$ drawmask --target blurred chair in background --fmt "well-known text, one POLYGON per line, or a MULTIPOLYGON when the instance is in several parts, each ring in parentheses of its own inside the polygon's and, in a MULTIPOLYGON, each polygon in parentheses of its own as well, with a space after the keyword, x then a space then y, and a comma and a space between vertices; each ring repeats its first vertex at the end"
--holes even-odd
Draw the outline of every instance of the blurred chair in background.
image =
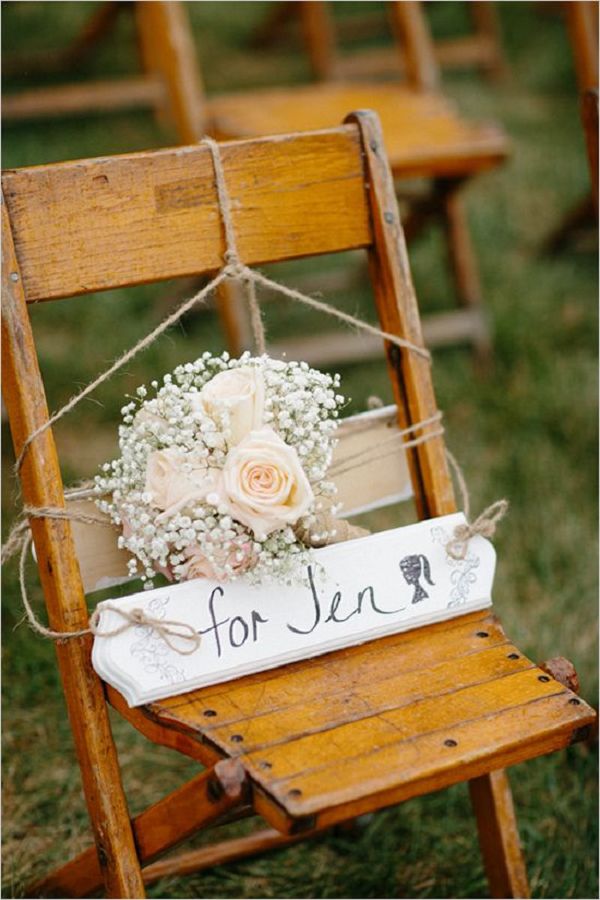
POLYGON ((71 46, 62 51, 41 54, 28 58, 16 54, 3 61, 3 73, 67 71, 80 65, 100 41, 105 40, 114 28, 119 14, 124 11, 133 14, 142 74, 134 77, 33 88, 4 96, 2 111, 5 122, 35 118, 115 111, 139 107, 151 107, 162 122, 167 118, 172 122, 182 143, 193 143, 202 136, 202 95, 194 45, 184 5, 179 2, 154 1, 124 2, 104 2, 97 8, 71 46))
POLYGON ((545 241, 544 250, 551 253, 560 251, 577 232, 597 222, 598 204, 598 118, 599 46, 598 38, 599 18, 599 0, 569 0, 562 4, 572 50, 578 87, 581 99, 581 112, 591 176, 592 190, 564 218, 560 224, 545 241))
MULTIPOLYGON (((493 168, 507 157, 507 139, 499 127, 467 121, 439 91, 439 76, 433 45, 420 4, 409 0, 388 3, 398 52, 407 72, 406 84, 368 82, 346 85, 332 81, 301 87, 251 90, 205 100, 187 14, 183 3, 158 1, 102 4, 74 46, 63 57, 63 61, 77 62, 111 31, 120 8, 133 10, 144 73, 140 78, 41 88, 9 96, 4 103, 5 119, 123 109, 140 103, 152 106, 160 116, 170 115, 183 143, 195 142, 206 132, 225 140, 332 126, 350 109, 375 107, 383 122, 387 148, 395 179, 427 179, 431 189, 410 199, 405 226, 408 239, 418 234, 433 217, 442 220, 460 309, 428 317, 425 322, 427 343, 435 345, 466 341, 472 343, 478 361, 485 366, 491 355, 490 336, 484 314, 479 274, 461 195, 463 184, 479 172, 493 168)), ((325 2, 297 3, 314 69, 323 75, 336 69, 332 22, 325 2)), ((332 364, 381 353, 378 342, 351 335, 337 341, 315 338, 293 350, 309 362, 332 364)), ((246 311, 240 289, 228 286, 219 291, 218 310, 231 354, 237 356, 249 341, 246 311)))
MULTIPOLYGON (((395 180, 426 179, 431 187, 425 195, 411 196, 409 213, 404 224, 409 241, 434 217, 443 222, 457 296, 461 309, 425 318, 424 327, 429 345, 471 341, 480 364, 488 363, 491 352, 490 337, 484 314, 478 269, 460 191, 469 179, 500 164, 508 154, 507 138, 497 125, 476 123, 463 117, 439 91, 439 73, 431 38, 421 4, 407 0, 388 4, 398 52, 403 54, 407 76, 405 84, 376 82, 343 83, 331 79, 313 85, 251 90, 212 98, 206 109, 210 131, 220 139, 256 136, 331 126, 350 109, 366 107, 376 109, 382 122, 387 150, 395 180)), ((313 69, 323 77, 336 71, 333 24, 325 1, 296 3, 303 25, 313 69)), ((307 361, 333 364, 379 351, 376 341, 370 346, 363 336, 347 336, 338 344, 313 339, 299 351, 307 361)))
MULTIPOLYGON (((499 24, 495 3, 485 0, 473 0, 464 4, 473 29, 468 33, 436 39, 434 43, 435 58, 441 67, 450 69, 465 68, 477 68, 493 81, 499 81, 506 76, 508 69, 503 49, 499 24)), ((379 47, 353 54, 352 58, 339 57, 335 62, 335 71, 320 71, 319 59, 311 60, 315 77, 319 78, 337 75, 366 77, 387 76, 396 73, 403 62, 401 55, 396 48, 379 47)), ((284 42, 296 25, 305 33, 300 4, 294 0, 280 0, 271 4, 269 11, 251 38, 251 46, 256 49, 267 48, 284 42)), ((383 37, 390 30, 384 8, 378 7, 362 14, 336 17, 335 28, 341 42, 383 37)))

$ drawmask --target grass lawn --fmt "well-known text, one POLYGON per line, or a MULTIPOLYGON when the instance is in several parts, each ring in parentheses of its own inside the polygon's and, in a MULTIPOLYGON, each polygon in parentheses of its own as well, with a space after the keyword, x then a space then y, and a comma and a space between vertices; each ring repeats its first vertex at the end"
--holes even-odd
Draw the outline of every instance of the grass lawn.
MULTIPOLYGON (((579 671, 583 696, 594 703, 597 695, 597 413, 597 257, 594 237, 580 238, 558 255, 545 256, 539 251, 544 238, 588 189, 589 177, 570 50, 562 20, 546 4, 502 2, 498 5, 512 74, 508 83, 494 87, 473 73, 448 76, 444 85, 468 113, 501 121, 513 140, 514 155, 504 168, 481 177, 467 189, 467 203, 494 335, 495 361, 487 377, 476 376, 467 348, 435 352, 434 378, 440 407, 445 411, 448 441, 467 474, 474 511, 503 495, 511 499, 511 515, 499 529, 495 606, 511 638, 534 660, 565 654, 579 671)), ((168 879, 149 888, 151 897, 480 897, 488 894, 465 784, 376 814, 357 835, 331 834, 281 852, 182 879, 168 879)), ((24 627, 14 564, 3 575, 3 658, 3 897, 21 897, 24 884, 88 845, 89 831, 52 645, 24 627)), ((519 766, 510 772, 533 897, 597 897, 597 751, 584 744, 519 766)), ((164 284, 35 306, 31 312, 51 409, 55 409, 165 315, 177 286, 164 284)), ((124 393, 206 349, 219 350, 222 341, 215 315, 209 311, 188 318, 56 428, 66 483, 89 475, 116 450, 116 422, 124 393)), ((209 91, 304 78, 308 71, 304 59, 290 47, 252 54, 245 41, 268 3, 188 3, 209 91)), ((174 144, 175 136, 142 112, 5 126, 3 166, 11 167, 174 144)), ((166 749, 153 747, 115 716, 114 727, 131 808, 135 814, 198 769, 166 749)), ((67 42, 96 3, 4 3, 3 49, 42 49, 67 42)), ((409 248, 421 307, 425 312, 453 302, 440 234, 433 229, 409 248)), ((382 361, 343 367, 343 381, 353 411, 363 408, 369 394, 391 397, 382 361)), ((131 26, 125 19, 114 37, 87 64, 81 78, 130 71, 131 26)), ((336 326, 303 310, 270 302, 265 318, 272 337, 336 326)), ((3 425, 3 535, 20 508, 10 470, 13 457, 7 425, 3 425)), ((463 3, 449 2, 433 7, 434 23, 439 32, 463 27, 463 3)), ((330 298, 361 315, 372 315, 367 290, 360 286, 349 295, 330 298)), ((396 509, 369 517, 370 528, 389 527, 399 520, 396 509)), ((282 278, 331 265, 312 261, 281 268, 282 278)), ((31 596, 41 610, 42 600, 32 570, 31 596)), ((26 84, 26 79, 5 79, 5 91, 26 84)), ((250 826, 246 822, 220 830, 237 835, 250 826)))

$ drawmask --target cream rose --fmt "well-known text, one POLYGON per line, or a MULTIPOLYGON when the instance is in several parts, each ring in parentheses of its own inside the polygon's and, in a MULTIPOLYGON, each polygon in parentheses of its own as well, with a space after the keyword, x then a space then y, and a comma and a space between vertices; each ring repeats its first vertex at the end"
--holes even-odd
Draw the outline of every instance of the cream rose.
POLYGON ((218 471, 194 464, 190 471, 185 471, 186 456, 175 448, 152 452, 148 458, 144 491, 151 495, 151 504, 163 511, 160 518, 169 517, 186 506, 204 501, 209 493, 214 490, 218 479, 218 471))
POLYGON ((302 467, 295 449, 286 444, 269 426, 250 432, 239 444, 230 451, 223 469, 220 491, 222 499, 233 518, 250 528, 259 540, 275 530, 296 523, 309 509, 314 499, 314 494, 302 467))
POLYGON ((229 415, 230 428, 229 441, 231 445, 236 445, 252 430, 260 427, 263 423, 265 388, 262 374, 257 367, 243 366, 221 372, 211 379, 197 396, 197 400, 192 401, 193 409, 197 402, 203 411, 218 422, 221 414, 226 411, 229 415))

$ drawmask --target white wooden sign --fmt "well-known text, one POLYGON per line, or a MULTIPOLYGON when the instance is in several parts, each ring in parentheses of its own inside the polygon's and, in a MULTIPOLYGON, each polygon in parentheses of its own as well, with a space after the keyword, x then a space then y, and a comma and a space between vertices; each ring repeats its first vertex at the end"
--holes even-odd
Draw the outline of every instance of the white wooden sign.
POLYGON ((122 693, 131 707, 247 674, 449 618, 490 606, 495 562, 495 549, 485 538, 472 537, 464 560, 457 561, 446 554, 445 547, 456 525, 466 523, 463 513, 456 513, 314 551, 314 562, 306 568, 301 583, 286 587, 274 582, 253 587, 242 580, 222 584, 203 578, 100 603, 100 630, 112 630, 122 625, 124 620, 105 603, 127 609, 141 608, 151 617, 188 623, 202 636, 199 648, 190 655, 182 655, 169 648, 157 632, 147 625, 134 626, 115 637, 95 637, 92 660, 98 674, 122 693))

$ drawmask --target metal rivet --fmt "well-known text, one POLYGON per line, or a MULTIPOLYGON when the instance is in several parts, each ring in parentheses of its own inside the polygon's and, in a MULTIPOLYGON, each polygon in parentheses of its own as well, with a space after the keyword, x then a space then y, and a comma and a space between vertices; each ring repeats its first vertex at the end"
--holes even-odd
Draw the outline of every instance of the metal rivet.
POLYGON ((548 682, 550 681, 550 677, 546 675, 541 675, 537 677, 540 682, 548 682))
POLYGON ((272 764, 270 762, 266 761, 261 761, 259 764, 259 768, 267 770, 272 768, 272 764))
POLYGON ((14 272, 13 272, 11 273, 10 274, 10 280, 14 282, 16 282, 19 280, 19 276, 18 273, 14 272))
POLYGON ((203 715, 206 717, 213 717, 217 715, 216 711, 212 709, 207 709, 203 711, 203 715))
POLYGON ((514 660, 519 659, 519 654, 515 653, 510 653, 509 655, 508 653, 508 658, 514 660))
POLYGON ((447 739, 444 741, 444 745, 448 747, 453 747, 457 746, 457 741, 453 739, 447 739))
POLYGON ((238 743, 243 741, 244 739, 242 735, 238 734, 234 734, 230 738, 232 742, 238 743))
POLYGON ((394 219, 394 214, 391 212, 385 212, 384 215, 384 219, 387 224, 394 224, 395 218, 394 219))
POLYGON ((484 631, 478 631, 476 634, 477 637, 484 638, 489 636, 489 633, 484 631))
POLYGON ((378 150, 378 146, 377 142, 373 139, 372 139, 369 144, 370 148, 374 153, 378 150))
POLYGON ((292 798, 297 797, 301 797, 302 793, 300 789, 295 788, 288 791, 288 797, 292 798))
POLYGON ((576 698, 572 698, 569 700, 569 704, 572 705, 580 705, 581 703, 582 702, 578 699, 576 698))

